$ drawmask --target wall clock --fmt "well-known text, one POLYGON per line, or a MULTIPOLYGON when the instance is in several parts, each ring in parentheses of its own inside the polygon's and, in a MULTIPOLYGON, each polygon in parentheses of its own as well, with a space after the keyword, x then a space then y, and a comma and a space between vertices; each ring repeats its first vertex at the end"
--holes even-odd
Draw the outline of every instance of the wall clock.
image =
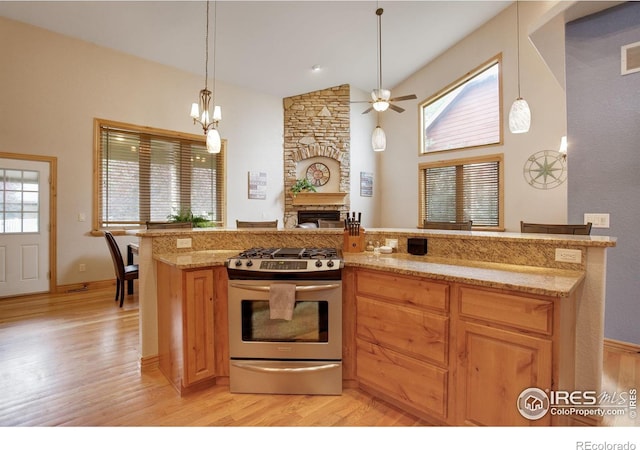
POLYGON ((306 171, 306 177, 309 182, 313 185, 317 187, 325 185, 329 181, 330 177, 330 170, 325 164, 318 162, 309 165, 306 171))
POLYGON ((535 153, 530 156, 525 163, 523 171, 525 179, 530 186, 539 189, 551 189, 560 185, 565 181, 567 176, 566 167, 566 160, 563 154, 552 150, 544 150, 535 153))

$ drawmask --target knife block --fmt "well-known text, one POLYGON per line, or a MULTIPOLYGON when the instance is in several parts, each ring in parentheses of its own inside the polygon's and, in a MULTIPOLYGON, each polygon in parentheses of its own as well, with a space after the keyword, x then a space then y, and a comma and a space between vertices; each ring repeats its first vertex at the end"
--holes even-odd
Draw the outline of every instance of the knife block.
POLYGON ((349 234, 348 230, 344 230, 343 252, 351 253, 360 252, 364 252, 365 248, 365 241, 364 228, 360 227, 359 230, 359 235, 353 236, 349 234))

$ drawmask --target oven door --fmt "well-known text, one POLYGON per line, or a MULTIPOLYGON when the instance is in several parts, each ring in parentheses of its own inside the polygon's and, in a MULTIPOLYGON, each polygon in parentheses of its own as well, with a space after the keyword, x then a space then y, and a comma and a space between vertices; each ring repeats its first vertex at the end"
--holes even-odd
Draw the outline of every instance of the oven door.
POLYGON ((296 284, 296 303, 291 321, 280 319, 269 319, 269 297, 270 285, 279 281, 257 280, 230 280, 228 292, 229 344, 230 358, 235 359, 314 360, 329 360, 338 361, 342 359, 342 284, 340 280, 328 281, 295 280, 290 282, 296 284))

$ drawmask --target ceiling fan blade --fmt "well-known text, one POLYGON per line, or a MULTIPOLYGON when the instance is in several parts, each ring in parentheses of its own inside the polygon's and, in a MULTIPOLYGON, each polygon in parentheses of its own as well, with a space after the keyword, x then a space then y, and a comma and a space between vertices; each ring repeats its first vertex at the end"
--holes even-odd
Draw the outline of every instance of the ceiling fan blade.
POLYGON ((370 107, 364 111, 363 112, 362 114, 366 114, 373 110, 373 107, 370 107))
POLYGON ((350 103, 371 103, 371 101, 350 101, 350 103))
POLYGON ((399 113, 403 112, 404 110, 404 109, 398 106, 391 103, 389 104, 389 108, 399 113))
POLYGON ((411 94, 409 95, 408 95, 392 98, 388 101, 397 101, 410 100, 417 99, 417 97, 415 94, 411 94))

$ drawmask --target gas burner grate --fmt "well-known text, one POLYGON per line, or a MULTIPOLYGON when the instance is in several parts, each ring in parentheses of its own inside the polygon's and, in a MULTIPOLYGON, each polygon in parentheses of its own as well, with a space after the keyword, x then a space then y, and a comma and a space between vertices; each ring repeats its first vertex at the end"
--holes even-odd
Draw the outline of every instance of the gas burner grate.
POLYGON ((237 258, 242 259, 273 259, 277 258, 282 259, 331 259, 340 258, 337 249, 333 248, 267 248, 257 247, 248 249, 238 254, 237 258))

